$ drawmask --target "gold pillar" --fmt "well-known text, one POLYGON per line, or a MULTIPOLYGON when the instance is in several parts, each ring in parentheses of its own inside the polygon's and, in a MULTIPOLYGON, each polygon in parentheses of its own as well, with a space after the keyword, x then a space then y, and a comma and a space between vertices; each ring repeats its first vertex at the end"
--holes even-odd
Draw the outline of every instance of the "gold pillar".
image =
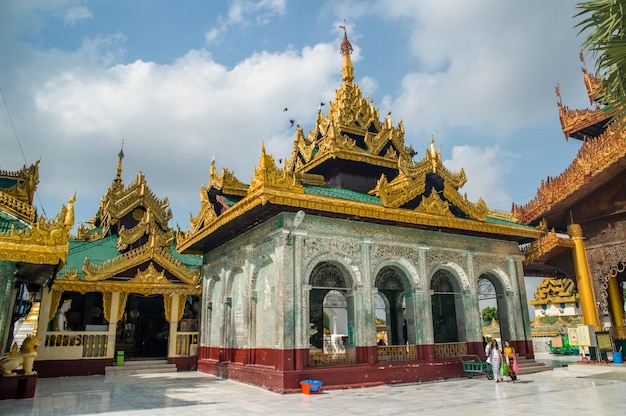
POLYGON ((620 327, 624 326, 624 309, 623 304, 622 297, 620 293, 620 288, 618 282, 617 276, 610 278, 608 282, 608 291, 610 312, 612 327, 620 327))
POLYGON ((601 329, 596 308, 593 291, 590 272, 582 234, 582 230, 580 224, 570 224, 567 230, 570 237, 574 243, 573 254, 575 270, 583 315, 584 325, 593 325, 597 330, 601 329))

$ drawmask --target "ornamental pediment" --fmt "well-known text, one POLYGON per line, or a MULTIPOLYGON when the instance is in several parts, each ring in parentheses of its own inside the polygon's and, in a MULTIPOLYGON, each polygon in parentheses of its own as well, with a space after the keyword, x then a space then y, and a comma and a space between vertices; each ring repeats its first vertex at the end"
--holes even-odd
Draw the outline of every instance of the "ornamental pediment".
POLYGON ((180 280, 185 283, 192 284, 196 284, 200 276, 200 269, 190 268, 174 257, 170 252, 169 247, 156 247, 146 244, 146 245, 122 254, 114 258, 99 264, 94 263, 89 259, 85 259, 82 270, 85 281, 101 281, 106 280, 130 270, 138 267, 147 262, 154 262, 180 280))

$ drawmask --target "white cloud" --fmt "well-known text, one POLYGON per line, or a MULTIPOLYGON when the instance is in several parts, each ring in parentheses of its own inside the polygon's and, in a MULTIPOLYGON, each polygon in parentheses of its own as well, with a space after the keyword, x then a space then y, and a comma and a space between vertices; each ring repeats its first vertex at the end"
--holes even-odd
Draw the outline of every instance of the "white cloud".
POLYGON ((567 84, 571 91, 581 91, 577 98, 582 98, 581 78, 575 71, 581 39, 577 39, 572 16, 575 12, 574 3, 532 1, 521 2, 438 0, 424 1, 380 0, 371 9, 397 25, 410 39, 406 57, 419 65, 408 65, 398 95, 386 97, 395 114, 401 114, 403 119, 419 120, 407 126, 409 134, 425 136, 445 128, 463 128, 486 134, 492 140, 503 141, 514 132, 554 117, 554 86, 558 83, 567 84))
POLYGON ((218 16, 216 26, 205 32, 205 40, 208 44, 217 42, 232 26, 242 24, 247 25, 254 21, 258 25, 267 25, 270 21, 272 17, 285 14, 286 10, 286 0, 261 0, 257 1, 245 0, 234 0, 229 8, 226 17, 222 16, 218 16))
MULTIPOLYGON (((138 60, 128 64, 65 67, 50 73, 42 84, 31 86, 33 105, 17 115, 19 125, 24 126, 30 117, 39 120, 39 125, 25 133, 36 135, 46 132, 48 137, 36 146, 43 156, 40 191, 49 201, 56 193, 59 207, 74 190, 78 193, 77 210, 86 202, 91 203, 87 213, 76 217, 85 220, 95 213, 97 201, 115 175, 116 156, 124 139, 124 181, 129 184, 138 170, 142 170, 158 196, 168 196, 178 221, 187 226, 186 211, 198 209, 197 195, 200 185, 207 183, 210 160, 215 155, 217 168, 228 167, 242 181, 249 182, 260 153, 261 141, 265 141, 267 151, 278 158, 290 157, 295 129, 289 127, 289 119, 295 119, 298 124, 309 127, 314 121, 316 103, 325 102, 332 98, 339 74, 341 59, 335 44, 319 44, 312 47, 275 53, 262 52, 251 56, 230 69, 212 60, 208 52, 192 50, 169 65, 138 60), (46 158, 55 155, 54 168, 49 170, 46 158), (70 177, 72 192, 66 189, 70 177)), ((42 61, 63 60, 70 55, 58 52, 40 57, 42 61)), ((81 51, 89 57, 101 42, 87 42, 91 46, 81 51)))
POLYGON ((94 16, 92 12, 85 6, 75 6, 77 7, 72 7, 66 10, 64 17, 64 21, 66 25, 71 26, 77 22, 81 20, 92 19, 94 16))
POLYGON ((477 147, 465 145, 463 146, 453 146, 452 151, 452 159, 444 161, 444 166, 453 171, 459 171, 463 168, 468 179, 467 183, 458 191, 462 194, 467 193, 468 199, 476 203, 481 196, 490 208, 510 211, 511 197, 505 187, 504 178, 515 162, 515 158, 497 147, 477 147))

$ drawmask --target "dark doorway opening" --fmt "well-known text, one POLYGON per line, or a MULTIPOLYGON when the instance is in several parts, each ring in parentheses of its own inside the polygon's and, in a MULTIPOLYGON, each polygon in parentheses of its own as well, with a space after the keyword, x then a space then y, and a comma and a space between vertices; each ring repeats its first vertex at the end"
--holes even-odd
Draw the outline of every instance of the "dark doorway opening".
POLYGON ((167 357, 168 348, 169 324, 165 318, 163 295, 154 295, 146 296, 130 294, 126 303, 126 307, 123 319, 118 324, 118 334, 116 342, 116 350, 123 350, 127 359, 156 358, 167 357))

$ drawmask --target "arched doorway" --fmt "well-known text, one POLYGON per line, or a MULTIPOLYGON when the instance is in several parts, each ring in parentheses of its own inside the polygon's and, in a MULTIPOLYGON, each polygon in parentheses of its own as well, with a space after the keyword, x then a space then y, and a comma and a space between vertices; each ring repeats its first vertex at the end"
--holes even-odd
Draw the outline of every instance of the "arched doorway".
MULTIPOLYGON (((432 276, 431 283, 431 298, 434 340, 435 344, 458 343, 464 343, 466 340, 466 335, 465 320, 461 290, 455 277, 445 270, 439 270, 432 276)), ((454 348, 449 348, 446 355, 458 355, 454 348)))
POLYGON ((406 294, 411 294, 410 287, 404 282, 406 280, 398 269, 394 267, 383 267, 377 275, 375 285, 378 290, 378 294, 376 295, 385 306, 385 323, 387 327, 387 340, 386 345, 403 345, 409 343, 415 343, 414 334, 416 332, 407 326, 407 316, 413 316, 413 306, 412 302, 406 302, 406 294))
POLYGON ((324 262, 317 265, 310 274, 311 289, 309 293, 309 311, 310 341, 311 349, 308 363, 313 366, 334 365, 354 363, 356 356, 354 350, 355 345, 354 322, 354 304, 349 277, 338 265, 330 262, 324 262))
POLYGON ((491 273, 484 273, 480 275, 477 283, 478 287, 478 296, 481 319, 483 326, 482 330, 485 337, 489 339, 494 338, 498 339, 500 344, 505 340, 510 339, 510 329, 507 318, 508 314, 508 306, 506 300, 506 290, 502 282, 491 273))

